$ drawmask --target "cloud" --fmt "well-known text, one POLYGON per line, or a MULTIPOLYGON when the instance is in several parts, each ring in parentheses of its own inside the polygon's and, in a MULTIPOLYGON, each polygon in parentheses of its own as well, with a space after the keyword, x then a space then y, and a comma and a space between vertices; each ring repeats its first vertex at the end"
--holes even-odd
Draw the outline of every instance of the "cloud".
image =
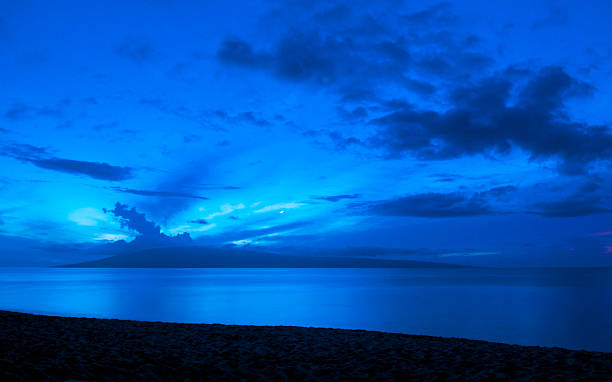
POLYGON ((145 214, 139 212, 134 208, 117 202, 112 210, 103 209, 104 212, 112 215, 118 218, 122 228, 126 228, 139 234, 134 244, 159 245, 182 245, 191 243, 191 239, 188 233, 181 234, 174 236, 168 236, 162 233, 160 226, 151 221, 147 220, 145 214))
POLYGON ((506 185, 508 186, 501 186, 495 187, 480 193, 480 196, 487 198, 500 198, 505 196, 513 192, 517 191, 517 187, 510 185, 506 185))
POLYGON ((271 59, 268 55, 260 53, 255 53, 249 44, 239 39, 230 38, 232 39, 226 39, 219 48, 217 54, 218 59, 222 62, 233 65, 247 67, 252 67, 254 68, 266 66, 271 59))
POLYGON ((582 197, 574 195, 559 201, 537 203, 534 205, 535 209, 532 213, 546 217, 552 218, 571 217, 585 216, 597 214, 603 214, 612 213, 612 209, 608 207, 604 206, 604 201, 602 198, 595 196, 590 196, 582 197))
POLYGON ((59 101, 56 105, 52 106, 36 107, 30 106, 22 102, 13 103, 4 114, 3 117, 10 120, 17 121, 37 117, 61 118, 64 117, 65 109, 72 101, 68 98, 59 101))
POLYGON ((120 193, 127 193, 144 196, 159 197, 187 198, 204 200, 208 200, 208 198, 203 196, 196 195, 179 192, 165 191, 139 190, 135 189, 124 188, 113 186, 109 188, 120 193))
POLYGON ((256 126, 263 127, 271 126, 273 124, 271 122, 257 115, 251 111, 241 112, 235 115, 231 115, 227 112, 222 110, 217 110, 213 112, 214 116, 226 122, 238 123, 245 122, 252 124, 256 126))
POLYGON ((144 236, 148 236, 153 237, 161 235, 161 228, 153 222, 146 220, 145 214, 137 212, 135 208, 130 208, 126 205, 117 202, 113 210, 103 209, 104 212, 118 217, 122 228, 127 228, 144 236))
POLYGON ((136 62, 141 62, 145 61, 150 60, 154 57, 154 50, 152 46, 148 43, 144 41, 139 40, 132 37, 129 37, 124 39, 122 43, 115 48, 115 53, 121 57, 127 58, 136 62))
POLYGON ((449 11, 452 5, 450 2, 444 2, 431 6, 424 10, 404 15, 403 17, 407 22, 416 24, 425 25, 433 23, 449 24, 456 21, 456 17, 449 11))
POLYGON ((58 158, 51 158, 49 159, 32 159, 28 161, 38 167, 61 172, 86 175, 93 178, 103 180, 117 181, 129 179, 133 177, 132 168, 126 167, 114 166, 106 163, 82 161, 58 158))
POLYGON ((19 120, 24 119, 28 117, 32 111, 30 107, 22 103, 16 103, 11 105, 9 109, 4 113, 4 118, 12 120, 19 120))
POLYGON ((257 242, 271 236, 278 237, 276 236, 287 234, 299 229, 312 225, 313 223, 309 221, 299 221, 280 225, 263 228, 236 230, 229 231, 214 235, 198 238, 197 241, 208 244, 226 244, 238 241, 243 241, 251 243, 257 242))
POLYGON ((479 76, 495 62, 488 54, 472 50, 479 38, 458 31, 450 32, 445 28, 457 19, 452 12, 452 3, 442 3, 412 14, 405 14, 398 5, 385 2, 368 3, 368 7, 355 7, 352 3, 328 5, 321 3, 306 7, 295 3, 285 2, 271 12, 263 16, 260 23, 274 29, 278 39, 266 43, 265 47, 258 47, 241 38, 229 37, 222 41, 217 50, 217 59, 222 65, 265 71, 281 80, 306 83, 332 87, 342 96, 344 101, 376 101, 380 90, 386 87, 399 88, 426 98, 437 93, 440 78, 464 81, 474 75, 479 76), (386 14, 383 20, 376 19, 382 14, 386 14))
POLYGON ((569 16, 568 9, 565 7, 553 6, 548 9, 548 14, 543 18, 539 19, 533 23, 532 28, 535 31, 542 28, 553 26, 560 26, 567 25, 569 21, 569 16))
MULTIPOLYGON (((612 206, 608 196, 610 192, 609 185, 604 178, 596 175, 587 176, 583 183, 577 185, 574 179, 573 184, 566 184, 549 189, 547 194, 544 200, 531 204, 525 212, 551 218, 586 216, 590 215, 612 213, 612 206), (551 192, 566 194, 558 199, 551 195, 551 192), (572 192, 565 193, 569 188, 573 188, 572 192)), ((536 188, 540 188, 544 185, 536 185, 536 188)))
POLYGON ((190 223, 196 224, 205 225, 209 224, 207 220, 203 219, 198 219, 194 220, 191 220, 190 223))
POLYGON ((100 221, 104 221, 108 220, 107 216, 103 212, 98 209, 92 208, 81 208, 71 212, 68 217, 69 220, 74 222, 81 226, 97 226, 100 221))
POLYGON ((346 150, 351 147, 360 146, 364 145, 362 141, 354 137, 346 137, 341 133, 336 131, 324 130, 307 130, 302 133, 303 137, 312 138, 316 138, 315 142, 320 144, 319 138, 323 138, 323 140, 331 143, 333 148, 338 151, 342 151, 346 150))
POLYGON ((240 203, 236 205, 225 204, 221 205, 220 210, 221 211, 210 213, 205 219, 209 220, 212 219, 217 216, 221 216, 229 214, 237 210, 244 209, 245 205, 241 203, 240 203))
POLYGON ((516 148, 525 151, 532 160, 558 160, 558 171, 567 174, 584 174, 594 162, 612 158, 612 135, 609 126, 593 125, 572 119, 564 108, 569 98, 589 96, 594 90, 592 86, 568 74, 563 68, 552 66, 534 69, 515 66, 491 74, 494 61, 477 36, 446 30, 456 20, 451 3, 441 3, 411 14, 397 12, 385 19, 385 24, 365 37, 361 28, 370 15, 383 10, 387 6, 381 4, 361 9, 317 4, 307 7, 293 3, 282 5, 263 20, 275 24, 275 30, 281 30, 276 40, 259 48, 240 38, 228 38, 218 47, 217 58, 223 65, 265 71, 279 79, 294 82, 305 82, 334 89, 344 104, 339 117, 347 124, 371 116, 370 125, 376 127, 375 132, 368 137, 359 136, 351 137, 335 130, 336 149, 342 150, 354 144, 381 150, 389 158, 400 158, 409 155, 425 160, 449 159, 472 155, 506 155, 516 148), (420 107, 402 102, 393 105, 386 100, 391 89, 396 94, 414 93, 425 99, 435 93, 437 108, 420 107), (291 16, 299 10, 295 22, 309 27, 295 30, 291 16), (320 21, 329 19, 330 15, 340 18, 333 23, 320 21), (368 110, 356 117, 351 111, 368 110), (346 103, 361 103, 362 110, 346 103), (443 84, 446 88, 443 95, 439 90, 443 84))
POLYGON ((271 124, 270 122, 264 119, 256 117, 253 112, 243 112, 239 114, 235 117, 239 120, 245 121, 261 127, 270 126, 271 124))
POLYGON ((99 241, 109 241, 113 242, 123 240, 127 240, 129 236, 122 234, 116 234, 104 233, 97 235, 94 239, 94 240, 99 241))
POLYGON ((594 126, 572 121, 564 111, 564 103, 569 97, 584 96, 592 92, 591 86, 572 77, 559 67, 546 67, 529 77, 524 86, 515 86, 508 72, 502 73, 475 84, 455 89, 451 97, 452 107, 446 111, 422 110, 405 104, 394 111, 372 121, 373 125, 381 126, 378 133, 369 140, 372 145, 383 149, 392 157, 398 158, 409 152, 422 159, 446 159, 478 154, 507 154, 515 147, 521 148, 530 154, 532 159, 547 159, 553 157, 561 159, 559 170, 568 173, 580 173, 592 161, 612 158, 612 134, 607 126, 594 126), (513 92, 517 93, 516 100, 511 102, 513 92))
POLYGON ((260 209, 254 211, 254 213, 262 213, 279 210, 292 209, 297 208, 304 205, 304 203, 288 202, 290 203, 282 203, 271 205, 266 206, 260 209))
POLYGON ((601 232, 597 232, 590 235, 592 236, 612 236, 612 231, 603 231, 601 232))
POLYGON ((312 199, 329 201, 332 202, 337 202, 341 200, 348 199, 355 199, 360 197, 362 195, 358 194, 343 194, 339 195, 319 196, 313 196, 311 197, 312 199))
POLYGON ((406 196, 394 199, 374 202, 354 203, 349 207, 360 209, 367 214, 386 216, 405 216, 435 218, 456 217, 468 217, 494 214, 488 203, 481 195, 477 194, 469 196, 459 193, 425 193, 406 196))
POLYGON ((129 179, 133 177, 133 168, 116 166, 101 162, 93 162, 68 159, 53 157, 48 153, 46 149, 26 144, 13 144, 0 147, 0 156, 7 156, 25 162, 30 163, 40 168, 67 173, 85 175, 95 179, 117 181, 129 179))

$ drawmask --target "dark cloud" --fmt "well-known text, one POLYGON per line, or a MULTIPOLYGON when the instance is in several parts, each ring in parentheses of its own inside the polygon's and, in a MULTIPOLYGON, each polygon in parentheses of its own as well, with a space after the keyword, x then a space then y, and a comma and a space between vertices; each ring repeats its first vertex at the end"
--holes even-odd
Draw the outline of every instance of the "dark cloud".
POLYGON ((56 118, 61 118, 64 116, 64 112, 62 108, 57 106, 55 107, 46 107, 40 108, 37 112, 37 116, 56 118))
POLYGON ((340 22, 347 22, 350 18, 352 14, 351 9, 347 6, 343 4, 337 4, 339 5, 334 5, 329 8, 319 11, 314 14, 314 20, 319 23, 332 24, 336 24, 340 22))
POLYGON ((259 67, 265 67, 269 63, 271 59, 267 54, 259 53, 255 53, 250 45, 246 42, 239 39, 226 39, 218 49, 217 56, 219 60, 225 63, 238 66, 258 68, 259 67))
POLYGON ((554 26, 562 26, 568 24, 569 20, 569 15, 567 7, 552 6, 548 10, 548 14, 544 17, 534 22, 532 26, 532 30, 537 30, 542 28, 554 26))
POLYGON ((195 220, 191 220, 190 223, 197 224, 205 225, 209 224, 208 221, 207 221, 203 219, 197 219, 195 220))
POLYGON ((31 158, 36 158, 44 155, 48 155, 47 150, 43 148, 27 144, 11 144, 0 147, 0 155, 5 156, 12 157, 16 159, 23 160, 27 160, 31 158))
POLYGON ((302 133, 303 137, 311 138, 315 138, 315 142, 324 146, 328 143, 330 143, 334 150, 342 151, 347 149, 353 146, 362 146, 364 142, 354 137, 346 137, 341 133, 337 131, 323 130, 307 130, 302 133), (321 138, 327 142, 321 142, 321 138))
POLYGON ((109 188, 118 192, 127 193, 144 196, 159 197, 184 198, 198 199, 203 200, 207 200, 207 197, 180 192, 164 191, 142 190, 123 188, 114 186, 109 188))
POLYGON ((587 164, 593 161, 612 157, 612 135, 608 126, 593 126, 571 120, 564 110, 565 101, 570 97, 589 95, 592 90, 591 86, 572 77, 559 67, 547 67, 529 77, 522 87, 515 86, 507 71, 472 85, 455 89, 451 96, 452 107, 448 111, 420 110, 409 105, 401 106, 394 111, 371 121, 382 128, 370 141, 373 146, 385 149, 391 157, 399 157, 407 153, 411 153, 422 159, 445 159, 484 153, 507 154, 515 147, 528 151, 532 159, 547 159, 555 156, 561 160, 559 169, 564 172, 581 172, 587 164), (513 91, 517 93, 515 101, 511 102, 513 91))
POLYGON ((27 118, 33 110, 29 106, 23 103, 15 103, 10 106, 8 110, 4 114, 4 118, 12 120, 18 120, 27 118))
MULTIPOLYGON (((345 95, 345 99, 361 97, 367 93, 370 98, 374 93, 365 91, 364 88, 371 88, 382 82, 390 82, 402 85, 408 90, 423 95, 430 95, 436 92, 436 87, 430 82, 415 78, 406 72, 416 63, 408 49, 409 42, 401 37, 379 41, 355 41, 350 33, 338 36, 325 30, 305 31, 288 30, 269 51, 256 51, 247 41, 227 40, 220 46, 216 56, 222 64, 246 68, 265 70, 280 79, 297 82, 308 82, 326 86, 335 86, 340 93, 345 95)), ((448 70, 455 69, 466 60, 453 60, 457 65, 450 65, 448 70)))
POLYGON ((254 113, 252 112, 242 112, 236 116, 237 121, 238 120, 245 121, 261 127, 270 126, 271 124, 270 122, 264 119, 256 117, 254 113))
POLYGON ((116 121, 112 121, 114 122, 100 123, 95 125, 91 128, 95 131, 112 130, 116 129, 119 125, 120 124, 116 121))
POLYGON ((161 228, 153 222, 147 220, 145 214, 137 212, 135 208, 130 208, 126 205, 117 202, 112 210, 104 209, 102 210, 106 213, 112 214, 118 218, 122 228, 127 228, 144 236, 157 236, 161 234, 161 228))
POLYGON ((44 54, 40 52, 33 51, 29 51, 21 54, 18 58, 18 63, 25 65, 32 65, 30 66, 40 65, 46 63, 50 58, 44 54))
POLYGON ((375 202, 355 203, 350 207, 360 209, 367 214, 386 216, 405 216, 435 218, 454 217, 466 217, 488 215, 493 213, 486 199, 480 195, 476 194, 469 196, 459 193, 426 193, 407 196, 391 200, 387 200, 375 202))
MULTIPOLYGON (((599 214, 612 213, 612 207, 610 204, 609 192, 604 180, 597 176, 590 176, 581 184, 576 187, 573 192, 560 199, 551 201, 549 196, 546 201, 535 203, 530 210, 529 213, 551 218, 585 216, 599 214)), ((550 193, 564 192, 566 187, 548 189, 550 193)))
POLYGON ((157 97, 141 97, 139 101, 140 104, 152 107, 162 113, 193 123, 199 127, 217 131, 225 131, 226 129, 215 124, 211 124, 208 120, 208 116, 207 113, 201 111, 197 111, 185 105, 174 105, 167 100, 157 97))
POLYGON ((141 244, 152 245, 183 245, 191 243, 191 239, 188 233, 172 236, 168 236, 162 233, 160 226, 151 221, 147 220, 144 213, 140 213, 134 208, 117 202, 112 210, 102 209, 106 213, 111 214, 118 218, 122 228, 126 228, 139 234, 139 236, 133 244, 137 245, 141 244))
POLYGON ((359 106, 351 110, 347 110, 347 109, 341 106, 337 108, 339 114, 342 119, 348 122, 356 122, 364 120, 368 115, 367 111, 363 106, 359 106))
POLYGON ((492 188, 486 191, 480 193, 481 196, 487 198, 498 198, 503 197, 517 190, 516 186, 508 185, 506 186, 501 186, 492 188))
POLYGON ((0 148, 0 155, 14 158, 21 161, 30 163, 40 168, 67 173, 85 175, 95 179, 117 181, 129 179, 133 177, 133 168, 116 166, 101 162, 94 162, 66 159, 51 156, 46 149, 26 144, 13 144, 0 148))
POLYGON ((433 23, 437 23, 448 24, 456 21, 456 17, 450 11, 452 4, 449 2, 443 2, 432 6, 424 10, 405 15, 403 17, 407 22, 421 25, 425 25, 433 23))
POLYGON ((132 169, 128 167, 113 166, 106 163, 82 161, 58 158, 51 158, 49 159, 32 159, 28 161, 38 167, 67 173, 80 174, 86 175, 95 179, 117 181, 129 179, 133 177, 132 169))
POLYGON ((38 117, 59 118, 63 118, 65 114, 65 109, 72 101, 68 98, 59 101, 56 105, 50 106, 38 107, 34 107, 21 102, 13 103, 4 114, 4 118, 15 121, 38 117))
POLYGON ((187 135, 183 136, 183 141, 184 143, 188 143, 197 142, 202 140, 202 137, 198 135, 194 134, 189 134, 191 135, 187 135))
POLYGON ((236 190, 241 189, 241 187, 235 186, 220 185, 210 184, 195 183, 193 184, 185 185, 186 188, 190 188, 204 190, 211 190, 215 189, 228 190, 236 190))
POLYGON ((355 199, 360 197, 362 195, 358 194, 342 194, 340 195, 320 196, 313 196, 311 197, 312 199, 329 201, 332 202, 337 202, 346 199, 355 199))
POLYGON ((601 214, 612 213, 612 209, 608 207, 604 206, 604 201, 601 197, 593 196, 580 196, 574 195, 563 200, 551 202, 542 202, 534 205, 535 209, 532 213, 546 217, 554 218, 565 217, 569 217, 586 216, 596 214, 601 214))
POLYGON ((340 59, 339 55, 346 51, 345 43, 330 39, 323 39, 317 34, 307 34, 294 32, 281 39, 278 43, 274 57, 274 70, 279 77, 285 78, 298 81, 311 80, 320 83, 331 83, 335 82, 340 70, 339 65, 340 59))
POLYGON ((152 46, 147 42, 136 39, 132 37, 129 37, 124 39, 122 43, 115 48, 115 53, 120 56, 137 62, 141 62, 145 61, 150 60, 154 57, 154 50, 152 46))
POLYGON ((221 110, 216 110, 212 112, 213 116, 225 122, 234 123, 241 123, 246 122, 256 126, 263 127, 267 127, 273 124, 268 120, 251 111, 240 112, 240 113, 233 115, 225 111, 221 110))

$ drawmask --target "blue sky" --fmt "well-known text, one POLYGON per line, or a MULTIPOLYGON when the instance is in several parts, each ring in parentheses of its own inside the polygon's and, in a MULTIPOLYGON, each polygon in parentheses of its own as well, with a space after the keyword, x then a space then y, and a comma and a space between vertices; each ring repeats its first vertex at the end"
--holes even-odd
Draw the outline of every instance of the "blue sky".
POLYGON ((129 2, 27 1, 0 4, 0 51, 3 63, 0 78, 0 239, 13 251, 57 245, 97 244, 157 235, 175 236, 188 233, 195 244, 254 246, 273 250, 305 252, 359 248, 364 254, 494 265, 612 265, 611 141, 609 105, 612 98, 612 49, 609 45, 611 5, 608 1, 511 1, 410 2, 396 1, 236 1, 210 2, 150 0, 129 2), (131 220, 137 213, 154 228, 146 232, 131 220))

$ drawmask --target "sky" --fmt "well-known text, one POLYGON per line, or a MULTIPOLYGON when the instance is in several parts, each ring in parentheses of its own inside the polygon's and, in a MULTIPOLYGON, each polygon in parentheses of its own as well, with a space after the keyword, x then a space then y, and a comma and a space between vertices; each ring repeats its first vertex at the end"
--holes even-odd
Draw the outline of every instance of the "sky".
POLYGON ((173 245, 234 246, 293 253, 371 256, 498 266, 612 266, 612 119, 609 106, 612 99, 612 47, 609 42, 612 5, 609 1, 364 1, 233 1, 145 0, 125 2, 40 1, 0 2, 0 194, 0 246, 6 249, 4 259, 53 259, 122 240, 152 247, 173 245))

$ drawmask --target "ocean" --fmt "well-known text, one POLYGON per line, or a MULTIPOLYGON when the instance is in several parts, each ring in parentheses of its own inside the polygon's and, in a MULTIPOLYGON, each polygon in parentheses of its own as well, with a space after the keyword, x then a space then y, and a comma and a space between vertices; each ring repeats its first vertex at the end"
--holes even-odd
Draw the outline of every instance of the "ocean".
POLYGON ((0 268, 0 309, 41 314, 174 322, 305 326, 371 330, 450 337, 460 337, 524 345, 557 346, 565 348, 612 352, 612 269, 494 269, 490 268, 444 269, 417 268, 403 269, 130 269, 30 268, 0 268))

